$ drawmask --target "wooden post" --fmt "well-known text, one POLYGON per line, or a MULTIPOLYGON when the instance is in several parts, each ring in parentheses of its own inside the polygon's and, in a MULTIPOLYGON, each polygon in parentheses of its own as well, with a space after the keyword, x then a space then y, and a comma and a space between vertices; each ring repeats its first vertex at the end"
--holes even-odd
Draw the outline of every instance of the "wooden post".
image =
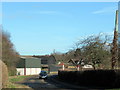
POLYGON ((77 65, 77 71, 81 70, 80 69, 80 65, 77 65))
POLYGON ((64 64, 63 62, 62 67, 63 71, 65 69, 64 64))

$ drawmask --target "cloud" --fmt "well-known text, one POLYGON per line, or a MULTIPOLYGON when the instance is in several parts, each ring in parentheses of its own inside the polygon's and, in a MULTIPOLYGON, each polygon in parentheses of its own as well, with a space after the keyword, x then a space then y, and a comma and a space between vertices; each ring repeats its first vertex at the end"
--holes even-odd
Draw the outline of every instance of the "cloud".
POLYGON ((107 7, 103 8, 103 9, 92 12, 92 14, 99 14, 108 13, 112 13, 116 11, 117 9, 117 7, 107 7))

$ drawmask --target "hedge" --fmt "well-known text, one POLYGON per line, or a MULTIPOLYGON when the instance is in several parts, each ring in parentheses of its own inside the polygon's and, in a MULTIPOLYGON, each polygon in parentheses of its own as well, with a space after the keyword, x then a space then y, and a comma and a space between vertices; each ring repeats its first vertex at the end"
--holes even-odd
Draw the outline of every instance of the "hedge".
POLYGON ((59 79, 63 80, 64 81, 70 82, 75 84, 87 86, 98 87, 114 88, 120 88, 120 70, 94 70, 78 71, 65 71, 59 70, 58 73, 59 79))

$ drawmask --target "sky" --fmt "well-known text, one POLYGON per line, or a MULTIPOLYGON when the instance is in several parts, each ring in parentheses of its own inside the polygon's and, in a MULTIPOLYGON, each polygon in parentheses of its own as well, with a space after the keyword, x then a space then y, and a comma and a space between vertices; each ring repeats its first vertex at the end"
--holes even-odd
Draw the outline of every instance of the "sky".
POLYGON ((112 34, 114 29, 115 23, 115 12, 118 8, 118 3, 116 2, 3 2, 2 5, 2 15, 3 13, 2 21, 3 29, 8 32, 9 32, 11 36, 11 40, 14 45, 16 50, 22 55, 42 55, 51 54, 54 50, 60 52, 64 53, 71 49, 78 40, 89 35, 101 33, 101 32, 105 33, 112 34))

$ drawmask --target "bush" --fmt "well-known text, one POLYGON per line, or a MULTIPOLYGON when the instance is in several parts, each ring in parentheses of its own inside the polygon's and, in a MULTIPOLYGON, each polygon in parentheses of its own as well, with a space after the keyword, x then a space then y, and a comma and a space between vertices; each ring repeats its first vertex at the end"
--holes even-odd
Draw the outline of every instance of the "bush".
POLYGON ((8 69, 9 76, 15 76, 17 71, 15 67, 12 67, 8 69))

